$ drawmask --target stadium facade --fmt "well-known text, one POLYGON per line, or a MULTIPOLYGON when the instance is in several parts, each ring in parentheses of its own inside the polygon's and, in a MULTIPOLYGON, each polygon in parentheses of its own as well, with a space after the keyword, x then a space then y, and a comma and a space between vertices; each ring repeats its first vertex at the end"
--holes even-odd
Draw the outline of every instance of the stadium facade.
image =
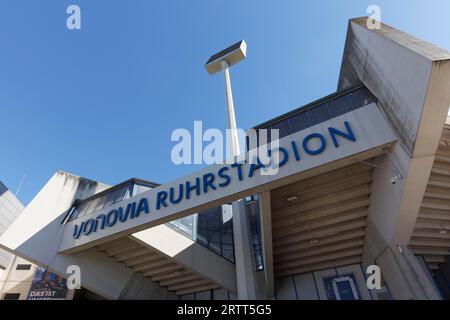
POLYGON ((110 186, 61 171, 55 173, 31 202, 0 237, 1 248, 39 267, 39 279, 48 277, 44 271, 66 279, 68 267, 75 265, 80 268, 83 297, 101 299, 339 299, 450 299, 450 127, 446 123, 450 100, 450 53, 383 24, 380 29, 367 28, 366 18, 355 18, 349 22, 340 75, 335 93, 254 127, 257 131, 261 129, 278 129, 280 134, 279 146, 271 152, 279 155, 279 171, 273 175, 263 175, 260 167, 249 163, 217 164, 163 185, 139 179, 131 179, 115 186, 110 186), (368 266, 380 267, 381 287, 367 287, 368 266))

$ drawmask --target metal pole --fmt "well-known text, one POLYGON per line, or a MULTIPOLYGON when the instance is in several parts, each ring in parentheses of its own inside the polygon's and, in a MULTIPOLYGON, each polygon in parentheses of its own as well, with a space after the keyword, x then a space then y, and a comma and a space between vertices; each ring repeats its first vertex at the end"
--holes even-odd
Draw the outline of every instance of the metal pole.
POLYGON ((236 157, 240 154, 240 150, 236 123, 232 93, 231 84, 229 73, 229 67, 228 63, 223 59, 221 62, 222 69, 224 73, 225 85, 226 107, 226 114, 227 136, 227 143, 228 151, 232 157, 236 157), (228 136, 229 133, 232 136, 228 136))
MULTIPOLYGON (((233 202, 232 206, 233 224, 233 235, 237 283, 237 295, 239 300, 251 300, 256 299, 255 281, 252 255, 252 250, 250 230, 246 210, 246 205, 245 198, 237 201, 233 202)), ((224 73, 225 85, 226 107, 227 143, 228 152, 235 158, 240 155, 240 150, 236 123, 229 70, 229 65, 225 60, 221 60, 221 66, 224 73)))

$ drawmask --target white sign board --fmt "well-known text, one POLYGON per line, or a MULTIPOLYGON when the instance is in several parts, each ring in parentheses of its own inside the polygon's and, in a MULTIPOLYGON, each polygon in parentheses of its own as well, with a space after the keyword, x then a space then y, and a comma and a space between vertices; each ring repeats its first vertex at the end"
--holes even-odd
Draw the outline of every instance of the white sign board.
POLYGON ((112 206, 86 216, 81 217, 66 224, 59 251, 64 252, 98 244, 102 240, 106 240, 119 234, 131 234, 196 212, 200 210, 248 195, 257 187, 265 186, 270 190, 270 185, 284 178, 384 145, 396 141, 395 137, 375 103, 366 106, 280 139, 278 148, 271 154, 278 154, 280 166, 276 175, 264 175, 256 164, 219 164, 210 166, 195 173, 137 195, 112 206))

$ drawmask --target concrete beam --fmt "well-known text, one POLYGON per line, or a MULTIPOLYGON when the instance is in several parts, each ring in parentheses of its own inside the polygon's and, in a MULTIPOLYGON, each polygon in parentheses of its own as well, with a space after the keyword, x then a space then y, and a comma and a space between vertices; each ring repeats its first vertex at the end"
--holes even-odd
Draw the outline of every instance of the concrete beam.
POLYGON ((252 300, 256 299, 256 282, 255 277, 253 248, 251 242, 250 231, 246 209, 245 198, 237 201, 233 202, 233 230, 235 254, 236 278, 238 300, 252 300))
POLYGON ((86 288, 108 299, 118 299, 129 280, 133 272, 94 248, 71 255, 61 255, 57 253, 62 233, 61 223, 75 200, 85 198, 109 187, 100 183, 63 172, 58 170, 51 178, 31 202, 2 236, 0 247, 63 277, 67 277, 67 266, 76 265, 81 268, 81 285, 86 288))
POLYGON ((399 300, 437 300, 441 299, 438 291, 433 285, 432 280, 426 274, 426 272, 420 264, 414 254, 410 252, 408 248, 404 246, 388 247, 379 257, 376 261, 380 267, 384 278, 394 299, 399 300))
POLYGON ((136 233, 129 237, 141 244, 155 250, 182 266, 183 266, 233 292, 236 292, 236 281, 235 268, 233 264, 222 257, 185 236, 177 232, 165 225, 162 225, 136 233))
POLYGON ((266 298, 271 299, 275 298, 274 282, 273 259, 273 252, 272 229, 271 202, 271 196, 270 191, 266 191, 259 194, 259 198, 260 214, 262 245, 263 249, 264 271, 265 278, 266 298))
POLYGON ((421 156, 435 154, 450 104, 450 93, 446 86, 450 80, 450 52, 381 23, 381 29, 368 29, 366 25, 366 17, 350 19, 339 79, 338 89, 342 89, 356 83, 361 82, 377 97, 379 104, 393 127, 397 132, 404 147, 411 156, 421 156))
POLYGON ((366 23, 367 17, 350 19, 340 74, 338 88, 342 89, 350 85, 361 82, 377 97, 379 106, 396 134, 399 143, 390 150, 395 164, 387 157, 379 157, 378 164, 385 169, 375 169, 373 174, 372 195, 369 210, 369 218, 371 222, 368 228, 375 227, 387 245, 409 244, 424 194, 447 115, 450 104, 450 92, 447 87, 450 82, 450 56, 449 52, 384 24, 378 29, 368 29, 366 23), (404 179, 395 184, 390 183, 393 173, 386 170, 399 171, 404 179))

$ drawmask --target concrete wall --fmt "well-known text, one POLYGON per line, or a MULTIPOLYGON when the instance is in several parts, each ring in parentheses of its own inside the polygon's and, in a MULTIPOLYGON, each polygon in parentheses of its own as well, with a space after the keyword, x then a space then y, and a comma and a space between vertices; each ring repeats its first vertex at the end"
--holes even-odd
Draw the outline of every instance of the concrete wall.
POLYGON ((377 30, 369 30, 366 25, 366 17, 349 20, 349 24, 338 86, 341 89, 358 82, 362 82, 377 98, 380 106, 383 110, 385 115, 398 134, 403 145, 409 154, 416 156, 434 154, 439 143, 435 136, 440 136, 448 112, 450 92, 446 88, 449 78, 449 52, 384 24, 377 30), (420 135, 420 140, 416 141, 420 135))
POLYGON ((32 264, 26 260, 19 257, 14 257, 5 270, 0 273, 0 299, 3 299, 5 293, 20 293, 20 300, 23 300, 27 298, 35 272, 36 272, 37 266, 32 264), (16 270, 17 264, 26 264, 30 265, 30 270, 16 270))
MULTIPOLYGON (((14 221, 24 209, 24 206, 20 202, 8 188, 0 181, 0 237, 6 230, 14 221)), ((0 270, 8 267, 13 257, 13 255, 7 251, 0 249, 0 270)))
POLYGON ((431 287, 428 293, 421 292, 417 287, 430 285, 423 273, 416 265, 415 259, 408 259, 414 268, 406 267, 406 258, 397 254, 397 247, 408 244, 412 235, 431 170, 450 104, 450 91, 447 86, 450 81, 450 53, 405 33, 383 24, 380 29, 369 30, 366 25, 366 18, 350 19, 338 86, 339 90, 360 81, 378 98, 378 104, 397 138, 398 143, 389 150, 389 155, 379 157, 376 162, 379 167, 374 170, 370 205, 363 257, 363 266, 378 263, 382 266, 382 271, 395 299, 412 299, 439 298, 431 287), (398 172, 404 178, 393 185, 390 179, 398 172))
MULTIPOLYGON (((366 278, 361 266, 362 265, 356 264, 337 268, 332 268, 315 272, 281 278, 275 280, 275 295, 277 300, 328 300, 323 281, 327 277, 348 275, 351 274, 355 277, 356 283, 361 300, 372 300, 377 296, 368 290, 366 284, 366 278)), ((194 294, 181 296, 180 299, 185 300, 222 300, 236 300, 238 297, 223 289, 218 289, 194 294)), ((257 272, 263 277, 263 272, 257 272)))
POLYGON ((143 244, 157 250, 172 259, 176 262, 196 272, 218 284, 222 287, 236 293, 236 274, 235 265, 217 254, 165 225, 161 225, 133 234, 131 237, 143 244))
MULTIPOLYGON (((0 299, 4 298, 5 294, 20 294, 19 300, 26 300, 28 296, 35 274, 38 268, 38 266, 22 258, 14 256, 5 270, 0 271, 0 299), (30 267, 29 270, 18 270, 17 267, 19 265, 27 265, 30 267)), ((70 300, 74 297, 74 290, 68 290, 65 299, 70 300)))
POLYGON ((108 299, 118 299, 126 288, 134 272, 93 248, 71 255, 58 255, 58 247, 64 228, 62 222, 64 218, 76 199, 82 199, 106 189, 107 185, 66 173, 58 170, 16 220, 0 238, 0 247, 15 253, 20 256, 63 277, 67 277, 66 271, 68 266, 73 265, 79 266, 81 270, 81 285, 87 289, 108 299))
POLYGON ((119 299, 124 300, 148 300, 155 299, 155 297, 166 300, 173 300, 178 298, 174 293, 167 291, 164 287, 160 287, 157 283, 153 282, 148 278, 144 278, 141 274, 137 274, 135 273, 130 279, 127 285, 122 292, 119 299))

